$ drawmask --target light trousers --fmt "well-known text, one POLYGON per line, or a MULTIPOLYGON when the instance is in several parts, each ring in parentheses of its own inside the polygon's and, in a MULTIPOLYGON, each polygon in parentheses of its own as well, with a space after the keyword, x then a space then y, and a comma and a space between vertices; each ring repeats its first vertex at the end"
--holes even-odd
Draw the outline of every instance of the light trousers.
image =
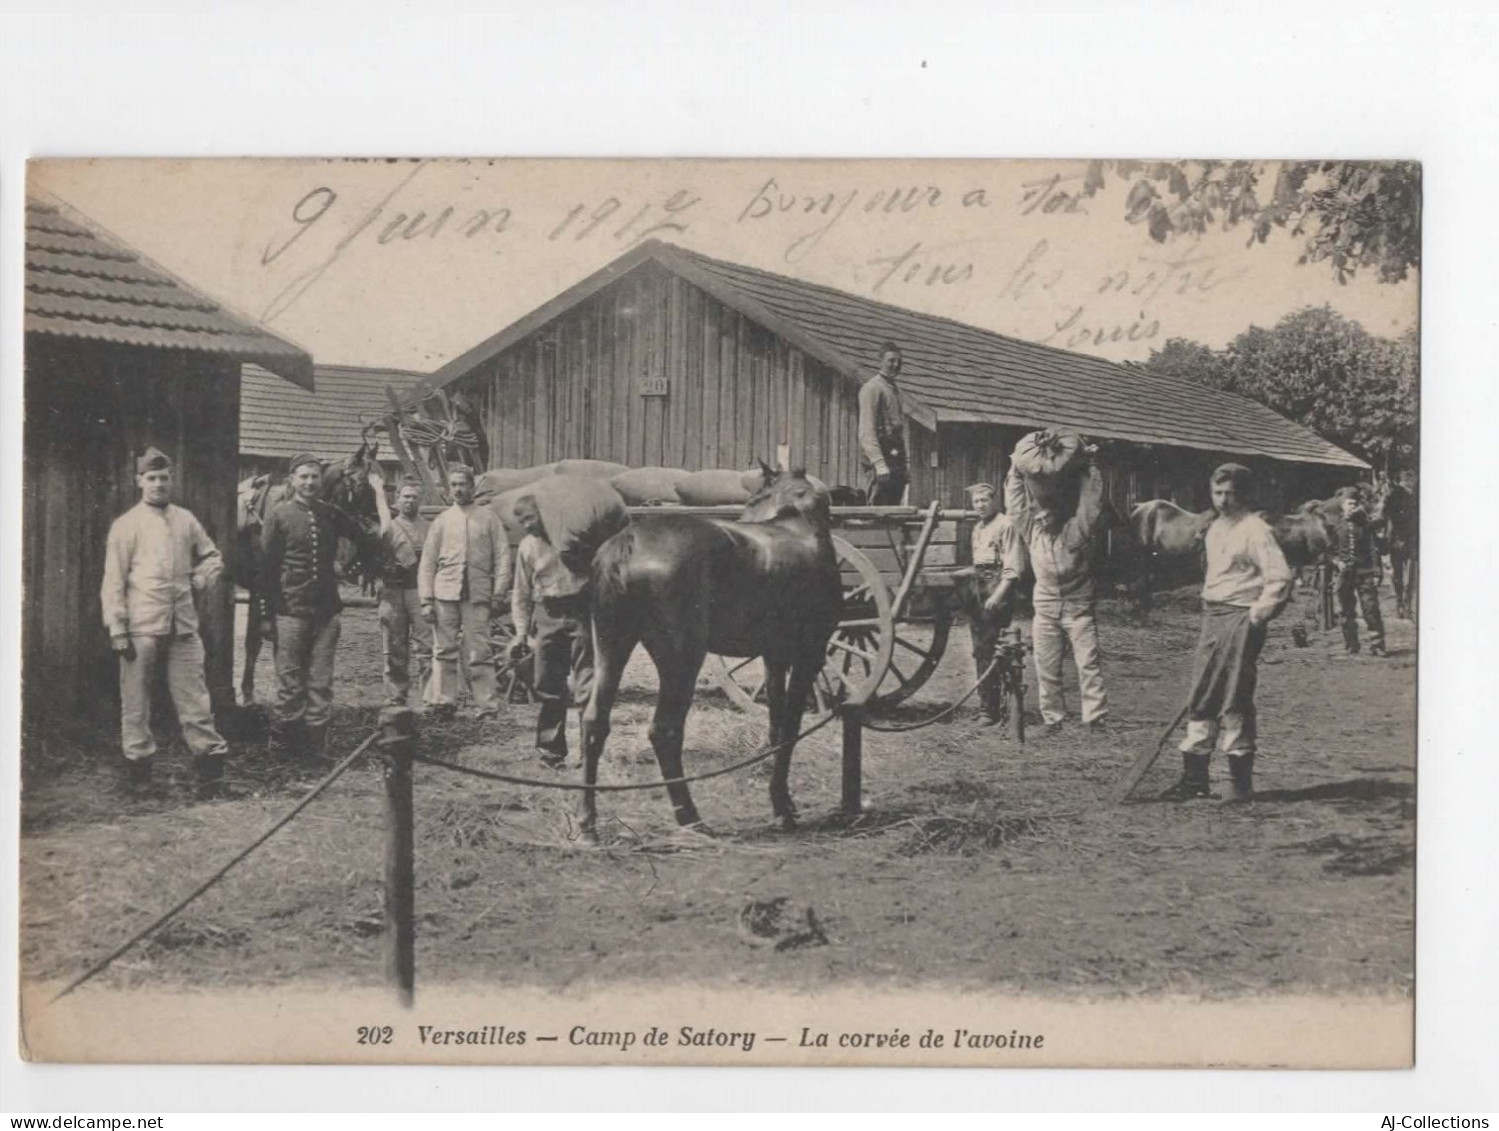
POLYGON ((168 688, 187 744, 195 756, 225 756, 228 746, 216 730, 204 677, 204 651, 199 635, 192 633, 175 636, 130 636, 136 655, 133 661, 120 656, 120 679, 123 753, 128 760, 137 761, 151 757, 158 749, 151 728, 151 701, 154 678, 161 664, 165 663, 168 688))
POLYGON ((1103 682, 1096 620, 1092 605, 1037 600, 1035 607, 1032 631, 1040 707, 1043 721, 1050 724, 1062 721, 1067 714, 1063 684, 1063 665, 1066 643, 1070 642, 1078 673, 1083 722, 1092 723, 1102 719, 1108 713, 1108 701, 1103 682))
POLYGON ((415 656, 419 686, 425 691, 432 660, 431 629, 422 616, 420 599, 416 588, 403 588, 387 585, 382 590, 380 601, 380 618, 384 659, 384 676, 387 705, 406 707, 411 683, 411 658, 415 656))
POLYGON ((452 705, 461 687, 458 666, 460 639, 466 659, 474 702, 479 709, 498 708, 497 680, 490 636, 490 605, 486 602, 436 600, 436 645, 431 700, 434 705, 452 705))
POLYGON ((334 660, 341 633, 341 620, 338 614, 322 620, 278 615, 276 619, 275 663, 278 683, 275 717, 276 726, 282 730, 302 720, 310 730, 326 726, 331 715, 333 696, 334 660))
POLYGON ((1179 746, 1180 751, 1202 754, 1212 753, 1214 730, 1217 729, 1217 748, 1224 753, 1234 755, 1251 754, 1255 752, 1257 740, 1257 718, 1253 706, 1245 711, 1226 711, 1216 720, 1187 720, 1185 735, 1179 746))

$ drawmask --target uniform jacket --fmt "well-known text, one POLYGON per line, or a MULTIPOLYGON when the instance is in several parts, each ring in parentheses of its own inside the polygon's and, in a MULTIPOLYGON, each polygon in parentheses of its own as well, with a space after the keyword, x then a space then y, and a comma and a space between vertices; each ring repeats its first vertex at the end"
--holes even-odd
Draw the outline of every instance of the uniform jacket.
POLYGON ((146 636, 185 635, 197 631, 198 619, 191 592, 207 587, 221 574, 223 564, 219 551, 192 512, 174 505, 159 508, 141 502, 114 521, 108 534, 101 597, 104 624, 112 636, 128 634, 146 636))
POLYGON ((986 521, 982 520, 975 524, 972 536, 972 560, 976 567, 1000 570, 1000 580, 1018 580, 1024 574, 1028 564, 1026 548, 1010 516, 1002 512, 996 514, 986 521))
POLYGON ((262 535, 262 569, 267 607, 279 615, 322 620, 337 614, 342 608, 334 567, 339 536, 361 539, 364 531, 342 511, 316 499, 310 503, 295 499, 278 504, 266 519, 262 535))
POLYGON ((418 581, 418 567, 430 523, 419 515, 409 520, 399 515, 392 515, 389 523, 381 530, 382 562, 381 578, 387 587, 405 589, 416 588, 418 581))
POLYGON ((1246 514, 1231 520, 1221 516, 1213 521, 1205 535, 1206 572, 1202 596, 1206 603, 1241 606, 1275 615, 1289 599, 1292 574, 1269 525, 1257 514, 1246 514))
POLYGON ((1345 517, 1338 529, 1334 557, 1337 564, 1342 570, 1352 569, 1361 574, 1379 574, 1382 568, 1376 531, 1363 515, 1345 517))
POLYGON ((549 542, 529 533, 521 542, 517 550, 512 601, 512 615, 517 635, 524 637, 530 625, 536 600, 573 596, 584 591, 590 579, 573 571, 549 542))
POLYGON ((858 394, 860 450, 864 460, 870 467, 876 468, 882 463, 893 473, 909 473, 909 433, 899 390, 895 384, 877 373, 861 386, 858 394))
POLYGON ((454 504, 434 519, 427 534, 418 571, 418 591, 422 602, 433 600, 491 602, 503 596, 510 584, 510 566, 507 537, 500 519, 490 507, 471 504, 464 508, 454 504))
POLYGON ((1103 505, 1104 487, 1102 474, 1096 466, 1089 466, 1082 482, 1076 513, 1060 524, 1051 521, 1033 502, 1020 473, 1012 468, 1005 481, 1006 509, 1027 548, 1035 582, 1033 601, 1038 602, 1066 600, 1091 603, 1096 595, 1091 566, 1097 538, 1102 534, 1105 522, 1103 505))

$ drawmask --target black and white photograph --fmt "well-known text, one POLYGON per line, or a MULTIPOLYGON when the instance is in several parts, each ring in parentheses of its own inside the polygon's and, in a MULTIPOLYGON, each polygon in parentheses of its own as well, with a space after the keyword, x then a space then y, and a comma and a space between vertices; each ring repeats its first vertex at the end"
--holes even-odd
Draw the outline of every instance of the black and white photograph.
POLYGON ((1406 1068, 1414 1062, 1423 166, 1397 156, 1377 159, 1104 157, 1024 160, 39 159, 27 167, 25 233, 20 949, 22 1049, 39 1062, 1406 1068))

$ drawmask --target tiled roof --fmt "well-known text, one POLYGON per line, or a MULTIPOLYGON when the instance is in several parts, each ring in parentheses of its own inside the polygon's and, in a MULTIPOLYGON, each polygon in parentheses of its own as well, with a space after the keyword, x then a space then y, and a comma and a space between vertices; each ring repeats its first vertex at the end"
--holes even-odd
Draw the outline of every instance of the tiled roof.
POLYGON ((655 261, 857 382, 877 371, 879 345, 888 338, 901 344, 904 355, 901 385, 913 417, 930 427, 936 422, 984 422, 1032 427, 1059 425, 1097 436, 1152 444, 1351 467, 1366 467, 1360 459, 1259 403, 1192 382, 1006 336, 949 319, 874 301, 830 288, 715 259, 651 240, 437 371, 433 384, 449 382, 645 261, 655 261))
POLYGON ((258 365, 243 366, 241 388, 240 455, 285 458, 305 450, 327 460, 349 455, 359 447, 365 425, 391 411, 385 390, 389 384, 402 394, 424 375, 413 372, 320 364, 314 366, 316 392, 310 392, 290 387, 258 365))
POLYGON ((26 209, 25 331, 32 333, 101 340, 139 346, 200 351, 255 361, 288 380, 310 388, 313 380, 311 358, 304 350, 276 336, 243 315, 234 314, 110 236, 65 215, 53 205, 28 198, 26 209))

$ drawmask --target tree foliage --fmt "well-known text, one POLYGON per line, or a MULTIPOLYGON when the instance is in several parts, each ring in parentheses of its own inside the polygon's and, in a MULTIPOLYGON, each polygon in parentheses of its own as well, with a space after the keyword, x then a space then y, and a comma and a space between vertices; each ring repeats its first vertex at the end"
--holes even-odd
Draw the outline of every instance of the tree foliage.
POLYGON ((1413 330, 1394 340, 1377 336, 1326 306, 1304 308, 1282 318, 1273 328, 1250 327, 1220 351, 1186 339, 1170 339, 1143 364, 1150 371, 1184 377, 1257 400, 1384 470, 1413 465, 1416 457, 1419 372, 1418 340, 1413 330))
POLYGON ((1084 179, 1083 196, 1092 196, 1105 187, 1111 174, 1132 183, 1124 203, 1127 221, 1144 225, 1158 243, 1180 234, 1203 233, 1214 225, 1227 229, 1242 225, 1249 229, 1249 244, 1264 243, 1275 228, 1285 229, 1304 242, 1300 263, 1328 261, 1341 284, 1362 268, 1374 270, 1381 282, 1399 282, 1420 265, 1421 166, 1414 162, 1301 161, 1297 162, 1229 161, 1154 162, 1091 161, 1084 179))

